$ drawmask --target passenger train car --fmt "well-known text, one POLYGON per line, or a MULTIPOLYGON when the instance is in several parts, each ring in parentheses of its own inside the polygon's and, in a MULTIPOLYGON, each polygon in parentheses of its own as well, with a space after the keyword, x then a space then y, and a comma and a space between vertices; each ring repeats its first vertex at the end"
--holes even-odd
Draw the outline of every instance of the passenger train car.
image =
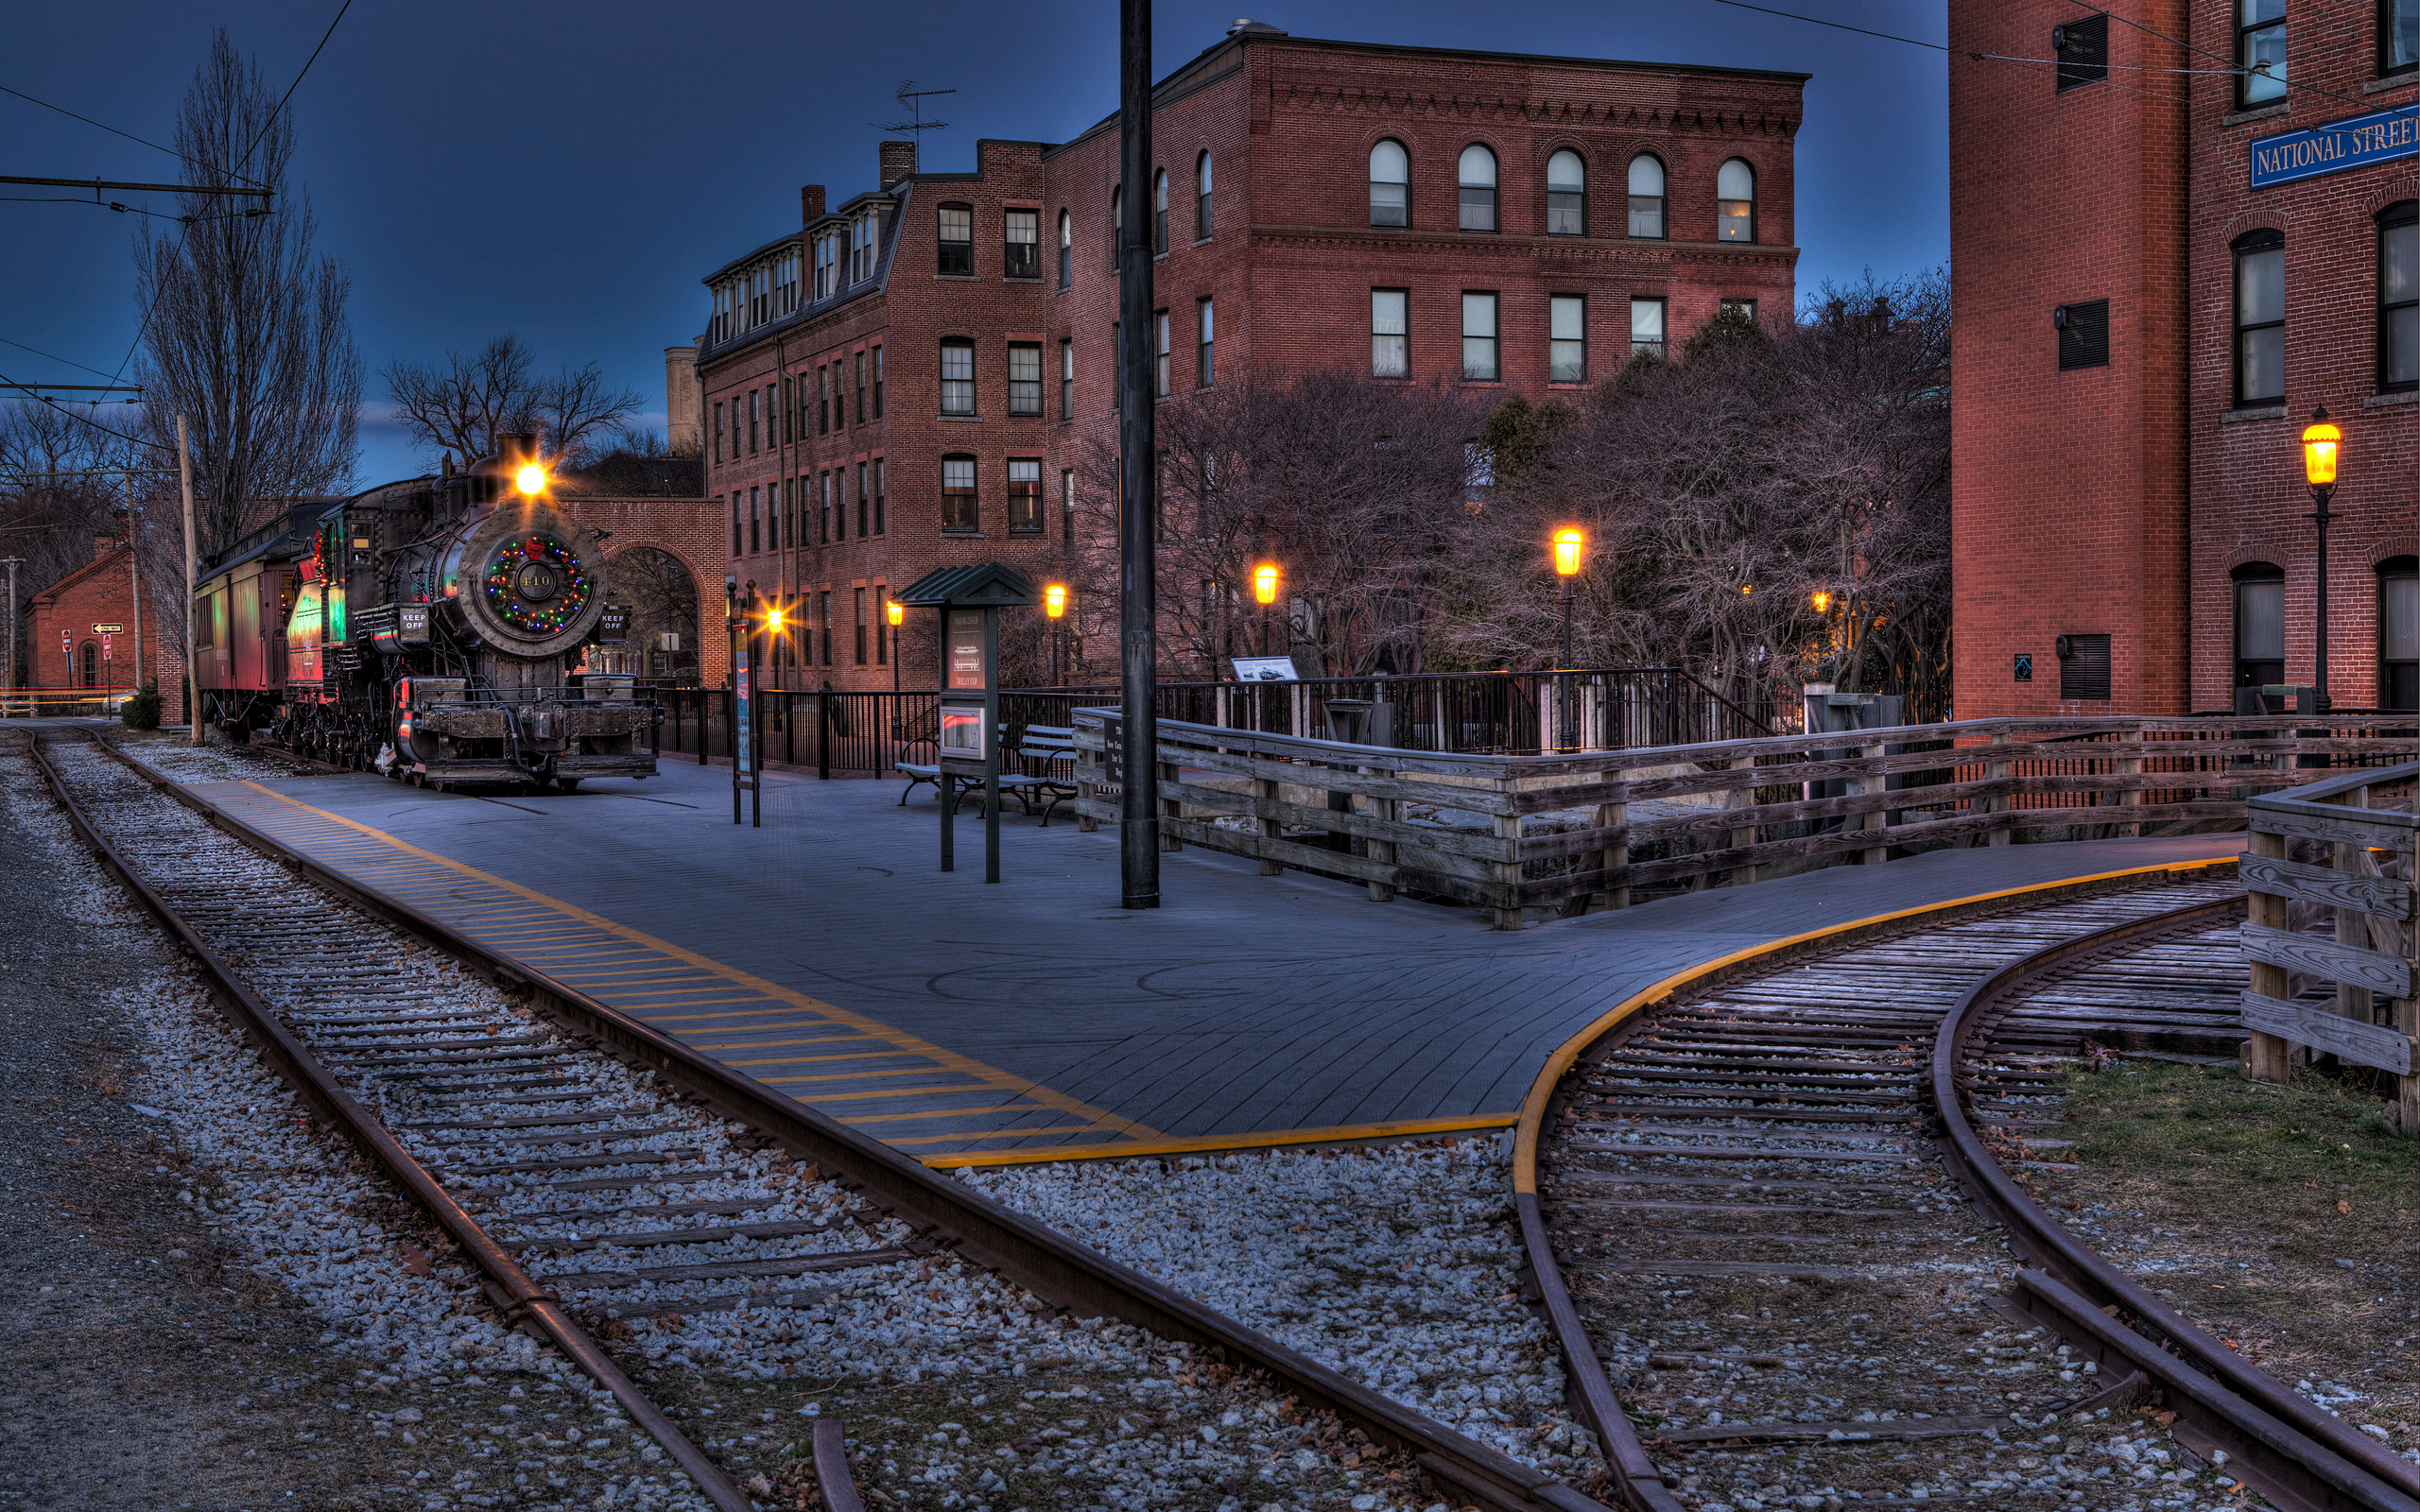
POLYGON ((579 674, 588 645, 620 639, 628 612, 609 606, 601 538, 555 502, 532 437, 502 437, 502 451, 462 471, 387 485, 343 500, 305 500, 201 568, 194 610, 194 662, 203 714, 237 741, 262 739, 328 761, 428 786, 526 782, 569 791, 590 776, 652 776, 653 705, 636 699, 631 677, 579 674))

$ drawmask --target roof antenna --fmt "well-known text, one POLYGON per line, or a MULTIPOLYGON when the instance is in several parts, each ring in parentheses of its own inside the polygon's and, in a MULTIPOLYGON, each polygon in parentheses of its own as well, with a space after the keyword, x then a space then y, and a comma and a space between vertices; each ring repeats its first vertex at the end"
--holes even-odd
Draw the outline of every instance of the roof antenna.
POLYGON ((888 132, 908 132, 921 147, 921 133, 925 130, 944 128, 949 124, 943 121, 925 122, 921 119, 921 98, 957 93, 955 89, 918 91, 913 89, 914 79, 902 81, 895 94, 902 106, 912 112, 909 121, 888 123, 871 123, 876 129, 888 132))

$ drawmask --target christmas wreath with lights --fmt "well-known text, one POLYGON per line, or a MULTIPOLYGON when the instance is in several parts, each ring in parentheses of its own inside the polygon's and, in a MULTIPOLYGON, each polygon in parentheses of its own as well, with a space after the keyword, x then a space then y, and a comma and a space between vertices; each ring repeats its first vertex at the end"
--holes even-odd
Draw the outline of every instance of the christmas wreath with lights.
POLYGON ((551 534, 534 534, 506 541, 494 555, 486 576, 485 590, 490 606, 499 619, 518 630, 541 636, 561 632, 575 621, 591 598, 591 583, 576 552, 551 534))

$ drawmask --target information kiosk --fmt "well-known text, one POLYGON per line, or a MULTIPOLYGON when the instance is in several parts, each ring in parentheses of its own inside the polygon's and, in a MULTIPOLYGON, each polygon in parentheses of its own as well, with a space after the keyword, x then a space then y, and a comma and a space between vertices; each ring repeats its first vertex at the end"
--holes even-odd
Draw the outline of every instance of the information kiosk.
POLYGON ((942 816, 941 870, 954 870, 954 823, 959 782, 979 782, 985 800, 985 883, 999 882, 1000 732, 998 699, 998 617, 1000 610, 1035 607, 1040 598, 1033 582, 1012 569, 996 562, 936 570, 893 597, 908 609, 933 609, 940 615, 939 779, 942 816))

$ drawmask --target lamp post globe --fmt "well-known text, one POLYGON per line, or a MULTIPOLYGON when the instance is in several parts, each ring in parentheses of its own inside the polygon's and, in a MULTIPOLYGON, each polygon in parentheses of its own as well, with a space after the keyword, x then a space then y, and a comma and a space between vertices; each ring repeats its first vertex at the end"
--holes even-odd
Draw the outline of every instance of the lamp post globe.
POLYGON ((2336 516, 2328 507, 2339 478, 2342 430, 2329 420, 2324 403, 2316 407, 2300 438, 2305 481, 2315 507, 2306 518, 2313 521, 2316 536, 2313 685, 2320 713, 2330 707, 2328 689, 2328 590, 2327 527, 2336 516))

